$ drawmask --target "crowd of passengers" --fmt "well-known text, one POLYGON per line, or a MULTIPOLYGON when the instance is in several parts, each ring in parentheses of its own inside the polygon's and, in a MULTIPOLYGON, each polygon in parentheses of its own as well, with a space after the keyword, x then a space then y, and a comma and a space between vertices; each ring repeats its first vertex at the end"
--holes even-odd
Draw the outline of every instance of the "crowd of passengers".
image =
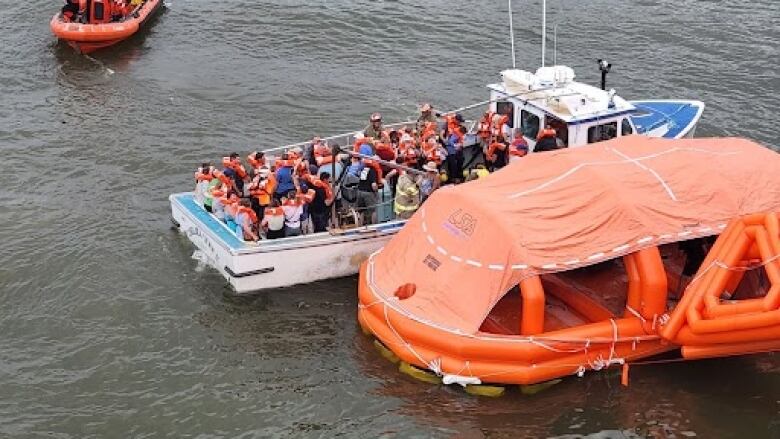
POLYGON ((138 6, 142 4, 145 0, 65 0, 65 4, 62 8, 62 19, 66 22, 72 22, 86 24, 97 24, 121 21, 126 17, 138 6))
MULTIPOLYGON (((221 220, 243 240, 273 239, 327 231, 330 225, 331 209, 351 208, 359 213, 358 226, 377 222, 377 208, 385 202, 392 203, 396 218, 408 219, 432 193, 444 184, 455 184, 480 178, 527 154, 528 146, 519 130, 509 129, 507 116, 487 112, 479 120, 471 137, 481 155, 464 167, 464 141, 468 133, 461 114, 435 114, 430 104, 422 104, 416 123, 390 130, 383 128, 381 114, 373 113, 365 130, 356 134, 353 145, 345 145, 357 154, 342 153, 339 145, 330 145, 317 136, 304 147, 291 148, 277 157, 268 157, 260 150, 246 156, 247 168, 237 152, 223 158, 221 170, 205 162, 196 171, 196 195, 206 209, 221 220), (379 198, 386 184, 390 195, 388 202, 379 198)), ((557 149, 555 131, 547 127, 539 133, 536 150, 557 149)))

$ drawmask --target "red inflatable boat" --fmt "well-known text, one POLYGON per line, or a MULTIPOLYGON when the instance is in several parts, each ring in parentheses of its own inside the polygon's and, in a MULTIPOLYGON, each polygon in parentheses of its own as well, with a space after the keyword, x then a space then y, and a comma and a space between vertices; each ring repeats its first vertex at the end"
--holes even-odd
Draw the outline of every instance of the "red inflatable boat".
POLYGON ((116 0, 71 0, 63 9, 52 18, 50 25, 52 32, 60 39, 65 41, 75 49, 82 53, 89 53, 115 44, 126 39, 134 34, 156 13, 163 7, 163 0, 146 0, 136 5, 129 4, 122 8, 118 8, 116 0))

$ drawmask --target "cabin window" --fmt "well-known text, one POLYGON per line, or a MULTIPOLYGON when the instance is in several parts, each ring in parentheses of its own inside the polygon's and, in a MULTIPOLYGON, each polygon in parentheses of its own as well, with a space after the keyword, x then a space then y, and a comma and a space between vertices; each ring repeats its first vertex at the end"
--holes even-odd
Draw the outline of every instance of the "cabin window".
POLYGON ((624 136, 629 135, 634 133, 633 128, 628 118, 624 118, 622 121, 621 126, 621 135, 624 136))
POLYGON ((560 140, 564 147, 568 147, 568 125, 562 120, 548 115, 546 118, 546 124, 556 131, 556 138, 560 140))
POLYGON ((512 102, 504 101, 496 102, 496 113, 502 115, 509 115, 507 125, 510 128, 514 128, 514 105, 512 102))
POLYGON ((93 18, 98 21, 100 21, 104 20, 104 4, 102 3, 95 3, 94 10, 94 16, 93 18))
POLYGON ((540 124, 540 120, 538 116, 532 113, 522 109, 521 114, 521 129, 524 136, 535 140, 539 131, 540 124))
POLYGON ((617 137, 617 121, 607 123, 590 127, 588 130, 588 144, 607 140, 617 137))

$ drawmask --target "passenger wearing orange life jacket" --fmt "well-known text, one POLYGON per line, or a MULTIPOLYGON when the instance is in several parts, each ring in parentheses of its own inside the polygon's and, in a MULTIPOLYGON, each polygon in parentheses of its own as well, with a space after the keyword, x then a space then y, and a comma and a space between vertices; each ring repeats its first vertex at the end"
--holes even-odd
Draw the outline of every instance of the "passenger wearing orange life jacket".
POLYGON ((477 131, 478 137, 481 141, 484 147, 489 145, 493 130, 493 117, 495 113, 487 111, 480 120, 477 127, 477 131))
POLYGON ((534 149, 535 152, 541 152, 550 151, 558 149, 556 138, 556 132, 548 123, 544 129, 540 131, 537 137, 537 142, 534 149))
POLYGON ((505 138, 509 135, 508 128, 509 116, 507 115, 493 114, 493 122, 491 126, 491 134, 492 138, 499 136, 505 138))
POLYGON ((250 196, 250 204, 259 219, 262 220, 264 214, 265 208, 270 205, 276 188, 276 180, 267 167, 263 166, 257 172, 255 176, 250 183, 248 189, 250 196))
POLYGON ((79 8, 77 0, 66 0, 66 4, 62 7, 61 12, 63 21, 68 22, 72 22, 76 21, 79 13, 79 8))
POLYGON ((235 235, 241 240, 248 240, 257 241, 259 238, 255 230, 258 223, 256 214, 250 207, 249 201, 245 199, 241 199, 238 204, 236 211, 236 222, 235 235))
POLYGON ((261 221, 261 226, 265 233, 267 239, 272 239, 283 238, 285 235, 285 215, 284 210, 281 206, 280 201, 272 198, 270 207, 265 208, 263 218, 261 221))
POLYGON ((302 191, 299 183, 298 177, 294 175, 295 190, 289 192, 282 200, 281 205, 285 215, 285 237, 301 235, 301 218, 304 213, 304 206, 312 201, 315 195, 315 190, 309 189, 305 192, 302 191))
POLYGON ((427 139, 432 136, 436 136, 437 134, 437 124, 434 122, 429 122, 424 125, 422 130, 420 133, 420 139, 423 140, 427 139))
POLYGON ((422 148, 426 161, 430 161, 434 162, 438 167, 443 162, 446 157, 446 153, 445 153, 436 139, 435 135, 433 135, 428 137, 424 144, 422 148))
POLYGON ((240 161, 239 154, 233 152, 229 157, 225 157, 222 159, 223 167, 223 173, 234 181, 237 192, 242 196, 244 193, 244 183, 248 178, 248 174, 240 161))
POLYGON ((220 198, 221 203, 223 204, 224 210, 224 219, 227 226, 231 231, 235 231, 237 223, 236 222, 236 217, 238 213, 238 207, 239 197, 233 192, 229 192, 229 195, 220 198))
POLYGON ((511 162, 516 160, 527 155, 529 148, 527 143, 524 138, 520 129, 515 129, 513 139, 509 146, 509 161, 511 162))
POLYGON ((290 160, 288 153, 283 153, 281 159, 282 160, 277 160, 276 163, 277 168, 275 173, 276 187, 273 198, 280 199, 290 191, 295 189, 293 178, 295 164, 294 160, 290 160))
POLYGON ((318 167, 326 165, 332 163, 333 159, 333 153, 329 145, 325 142, 320 141, 312 145, 313 149, 313 153, 315 161, 318 167))
POLYGON ((258 151, 250 153, 247 157, 247 160, 251 168, 256 172, 261 168, 266 165, 265 154, 262 152, 256 152, 258 151))
POLYGON ((496 136, 486 152, 486 159, 490 164, 489 169, 493 171, 503 168, 508 162, 508 145, 502 136, 496 136))
POLYGON ((325 171, 320 174, 320 177, 310 176, 307 177, 307 182, 315 194, 312 200, 309 204, 309 211, 312 221, 314 233, 323 232, 327 230, 329 215, 329 209, 334 201, 334 197, 330 182, 330 173, 325 171))

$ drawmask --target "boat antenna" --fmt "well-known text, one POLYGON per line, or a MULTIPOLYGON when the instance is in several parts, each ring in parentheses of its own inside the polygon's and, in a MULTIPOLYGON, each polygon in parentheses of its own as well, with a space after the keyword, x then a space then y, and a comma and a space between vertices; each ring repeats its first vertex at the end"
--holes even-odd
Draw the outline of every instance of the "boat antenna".
POLYGON ((512 69, 516 68, 515 55, 514 39, 513 28, 513 17, 511 4, 511 0, 508 0, 509 20, 510 39, 511 43, 512 61, 512 69))
POLYGON ((541 66, 545 68, 545 55, 546 33, 546 0, 543 0, 542 3, 543 8, 542 25, 542 59, 541 66))

